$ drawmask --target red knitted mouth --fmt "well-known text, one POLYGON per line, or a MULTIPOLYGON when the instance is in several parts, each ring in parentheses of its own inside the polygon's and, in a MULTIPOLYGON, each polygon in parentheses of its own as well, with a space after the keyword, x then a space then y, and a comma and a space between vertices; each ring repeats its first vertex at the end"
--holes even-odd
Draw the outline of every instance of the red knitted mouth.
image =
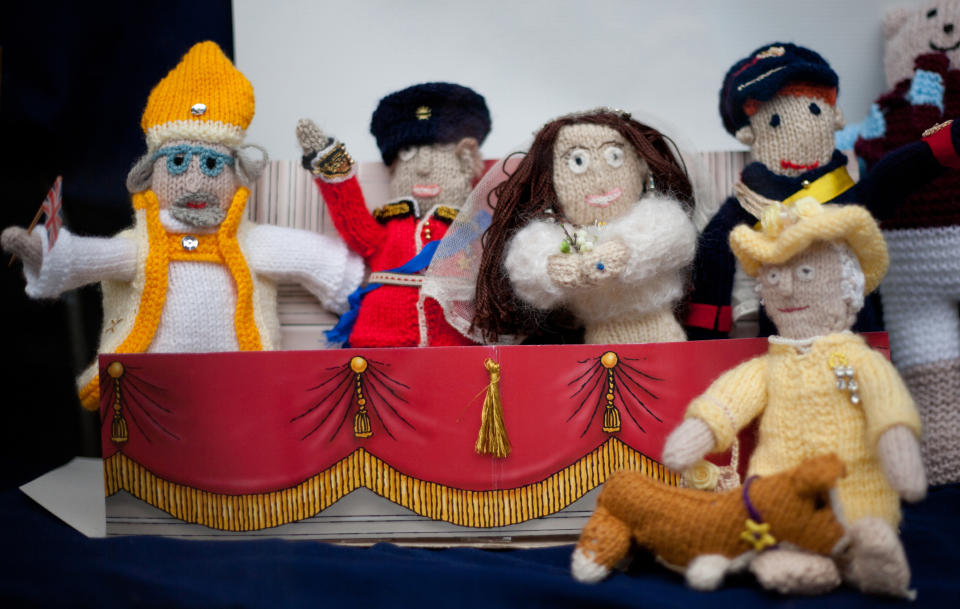
POLYGON ((807 171, 815 169, 820 166, 818 161, 816 161, 811 164, 806 164, 796 163, 785 159, 781 159, 780 164, 782 169, 801 170, 807 170, 807 171))
POLYGON ((200 201, 195 202, 187 202, 186 205, 188 208, 195 209, 204 209, 208 203, 200 201))
POLYGON ((778 311, 784 313, 789 313, 801 311, 809 308, 809 306, 801 306, 803 307, 780 308, 778 308, 778 311))

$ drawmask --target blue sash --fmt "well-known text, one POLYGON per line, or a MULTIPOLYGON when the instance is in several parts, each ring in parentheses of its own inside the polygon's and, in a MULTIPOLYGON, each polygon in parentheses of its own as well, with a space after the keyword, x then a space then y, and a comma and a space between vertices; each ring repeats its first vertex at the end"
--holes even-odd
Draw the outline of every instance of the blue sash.
MULTIPOLYGON (((349 347, 348 340, 357 319, 360 306, 366 294, 378 288, 382 287, 382 283, 372 283, 365 286, 361 286, 348 296, 349 310, 341 316, 335 327, 324 332, 327 340, 332 343, 343 343, 343 347, 349 347)), ((382 272, 413 274, 425 269, 430 263, 439 244, 440 240, 430 242, 424 246, 418 254, 402 265, 382 272)))

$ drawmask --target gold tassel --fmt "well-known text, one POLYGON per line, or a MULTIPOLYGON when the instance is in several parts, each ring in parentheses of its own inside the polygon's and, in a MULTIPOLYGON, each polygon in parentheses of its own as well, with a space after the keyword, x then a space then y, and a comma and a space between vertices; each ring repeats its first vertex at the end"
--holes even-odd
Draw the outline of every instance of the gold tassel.
POLYGON ((366 410, 362 407, 356 414, 354 420, 354 436, 360 438, 368 438, 372 436, 372 431, 369 416, 366 410))
POLYGON ((118 444, 127 442, 129 437, 127 424, 121 413, 121 394, 120 379, 124 372, 123 366, 118 360, 110 364, 107 369, 108 374, 114 379, 115 397, 113 408, 114 412, 111 427, 111 441, 118 444))
POLYGON ((612 403, 608 403, 605 410, 603 420, 603 431, 609 433, 614 433, 620 431, 621 427, 621 421, 619 411, 612 403))
POLYGON ((124 418, 118 414, 115 414, 112 422, 111 431, 111 441, 115 443, 125 443, 128 439, 128 431, 127 424, 124 418))
POLYGON ((482 408, 480 430, 474 450, 481 455, 492 455, 498 458, 506 458, 510 453, 511 447, 505 427, 499 388, 500 374, 500 365, 488 358, 483 364, 488 372, 490 381, 487 389, 482 408))

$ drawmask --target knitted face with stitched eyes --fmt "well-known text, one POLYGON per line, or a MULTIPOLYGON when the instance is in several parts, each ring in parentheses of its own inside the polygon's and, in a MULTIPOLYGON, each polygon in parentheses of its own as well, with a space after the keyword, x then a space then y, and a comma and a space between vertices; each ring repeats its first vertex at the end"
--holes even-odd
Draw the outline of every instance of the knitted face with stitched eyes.
POLYGON ((482 173, 482 162, 477 141, 473 138, 463 138, 459 142, 405 147, 400 150, 390 167, 390 191, 393 198, 412 196, 427 208, 435 204, 445 204, 458 207, 464 203, 472 188, 473 181, 482 173))
POLYGON ((196 227, 215 227, 224 220, 238 186, 238 180, 234 169, 235 161, 232 151, 226 145, 186 140, 175 140, 166 143, 154 153, 151 188, 157 196, 160 209, 166 210, 177 220, 196 227))
POLYGON ((830 160, 834 150, 834 132, 844 126, 841 110, 835 106, 835 89, 808 86, 788 87, 769 100, 760 104, 752 101, 743 108, 749 117, 749 125, 738 130, 736 136, 739 141, 751 147, 751 159, 761 163, 776 174, 793 177, 827 164, 830 160), (823 95, 817 93, 824 88, 823 95))
POLYGON ((851 328, 862 305, 863 275, 856 257, 844 244, 819 241, 782 264, 762 266, 758 274, 758 290, 764 300, 766 310, 781 336, 794 339, 802 339, 839 332, 851 328))
POLYGON ((557 202, 565 218, 574 224, 587 225, 598 221, 605 222, 620 216, 639 200, 649 173, 646 163, 640 159, 636 151, 616 129, 603 125, 582 123, 565 126, 560 130, 554 148, 553 179, 557 202))

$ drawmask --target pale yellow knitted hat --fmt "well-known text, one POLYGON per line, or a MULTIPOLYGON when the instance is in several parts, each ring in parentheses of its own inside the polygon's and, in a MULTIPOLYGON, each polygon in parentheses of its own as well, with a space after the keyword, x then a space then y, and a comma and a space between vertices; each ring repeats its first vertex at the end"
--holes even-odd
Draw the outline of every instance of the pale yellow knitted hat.
POLYGON ((865 208, 854 205, 823 205, 811 198, 804 198, 789 206, 776 203, 764 209, 759 228, 740 225, 731 232, 729 241, 732 250, 749 276, 756 276, 761 266, 767 264, 782 264, 809 247, 813 242, 840 240, 845 242, 857 256, 865 277, 864 294, 875 290, 887 271, 889 260, 885 241, 875 220, 865 208))

